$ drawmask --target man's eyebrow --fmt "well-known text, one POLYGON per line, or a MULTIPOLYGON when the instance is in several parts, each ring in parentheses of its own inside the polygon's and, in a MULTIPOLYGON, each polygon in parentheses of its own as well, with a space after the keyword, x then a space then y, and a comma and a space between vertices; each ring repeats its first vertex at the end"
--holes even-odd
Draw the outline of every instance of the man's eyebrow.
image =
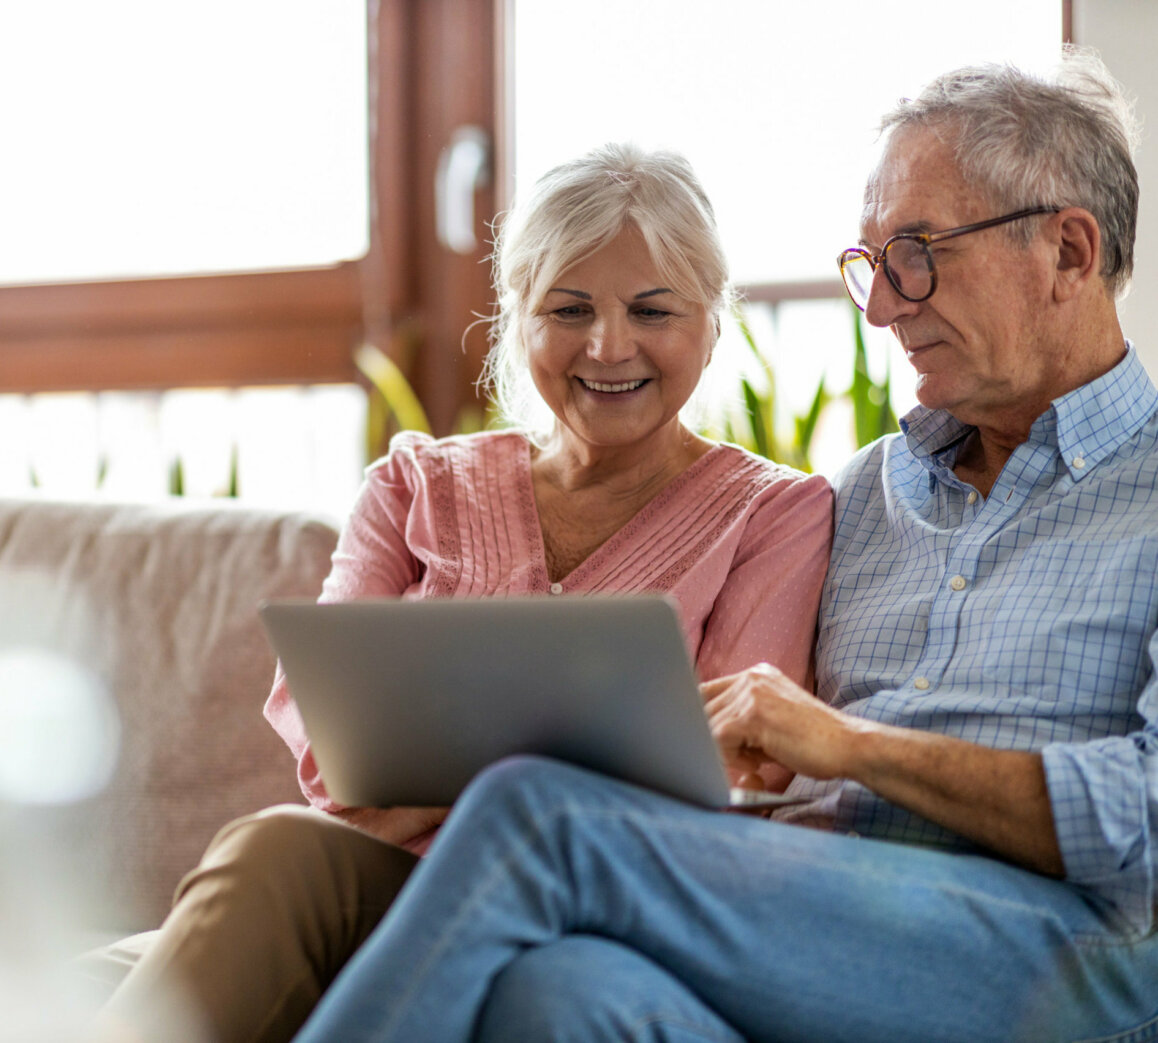
POLYGON ((901 227, 893 234, 925 234, 933 231, 933 225, 927 221, 917 221, 901 227))
MULTIPOLYGON (((912 235, 929 234, 934 230, 932 224, 926 221, 918 221, 899 227, 888 236, 887 235, 886 240, 898 235, 912 235)), ((869 247, 873 245, 866 238, 862 237, 858 240, 858 245, 865 247, 869 247)))

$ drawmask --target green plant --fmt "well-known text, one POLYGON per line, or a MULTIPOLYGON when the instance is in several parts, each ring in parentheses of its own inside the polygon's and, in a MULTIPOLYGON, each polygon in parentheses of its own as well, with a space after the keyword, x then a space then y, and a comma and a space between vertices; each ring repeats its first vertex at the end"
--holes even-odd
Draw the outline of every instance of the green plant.
POLYGON ((856 443, 858 449, 885 435, 899 430, 898 420, 891 406, 891 375, 887 358, 884 381, 878 383, 873 380, 868 372, 862 313, 853 306, 855 348, 852 385, 845 394, 852 400, 856 443))
MULTIPOLYGON (((355 365, 369 385, 366 430, 366 458, 369 463, 384 451, 392 434, 403 429, 432 433, 432 427, 423 406, 401 367, 380 349, 365 343, 354 354, 355 365)), ((463 434, 478 431, 493 425, 495 418, 492 402, 482 405, 464 407, 455 419, 454 433, 463 434)))
MULTIPOLYGON (((229 466, 225 485, 213 491, 211 495, 216 498, 235 499, 240 497, 239 478, 239 448, 235 441, 230 447, 229 466)), ((167 492, 170 497, 183 497, 188 495, 184 460, 178 453, 170 460, 167 476, 167 492)))
POLYGON ((851 404, 856 448, 862 447, 884 434, 898 430, 897 420, 890 403, 891 380, 887 367, 883 381, 876 382, 868 371, 862 312, 850 304, 853 320, 854 345, 852 378, 848 389, 837 393, 830 392, 822 376, 805 412, 790 419, 788 436, 781 435, 776 374, 770 361, 757 342, 741 306, 736 308, 732 317, 759 371, 758 382, 741 375, 740 388, 744 407, 739 420, 729 412, 720 423, 706 425, 705 433, 712 434, 719 428, 723 437, 758 454, 807 471, 812 471, 810 452, 813 438, 822 415, 835 402, 845 400, 851 404))
POLYGON ((431 427, 424 409, 402 370, 385 352, 371 344, 362 344, 354 354, 354 364, 369 384, 366 429, 366 459, 371 460, 381 453, 389 439, 391 432, 397 430, 414 430, 430 433, 431 427))

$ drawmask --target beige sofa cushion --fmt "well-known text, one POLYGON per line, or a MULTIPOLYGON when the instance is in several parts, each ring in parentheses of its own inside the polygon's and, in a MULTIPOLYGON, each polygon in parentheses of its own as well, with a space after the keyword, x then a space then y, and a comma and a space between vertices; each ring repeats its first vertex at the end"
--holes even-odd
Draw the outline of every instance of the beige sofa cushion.
POLYGON ((102 880, 101 901, 89 927, 126 930, 155 926, 163 917, 180 876, 193 866, 214 832, 230 818, 278 802, 302 800, 291 755, 261 716, 275 664, 254 610, 264 597, 318 595, 337 538, 334 527, 322 518, 218 504, 129 505, 0 499, 0 650, 27 647, 59 651, 90 668, 114 696, 122 727, 119 755, 111 781, 102 792, 69 808, 50 812, 70 847, 69 858, 102 880))

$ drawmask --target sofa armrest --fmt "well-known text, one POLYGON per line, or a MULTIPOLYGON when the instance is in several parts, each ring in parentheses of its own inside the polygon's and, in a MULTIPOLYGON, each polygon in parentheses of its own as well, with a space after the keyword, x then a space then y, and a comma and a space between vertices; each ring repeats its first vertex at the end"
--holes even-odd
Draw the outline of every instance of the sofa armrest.
POLYGON ((139 505, 0 499, 0 606, 0 651, 29 646, 66 654, 93 671, 112 694, 121 719, 122 735, 115 775, 102 793, 53 815, 66 816, 71 856, 103 882, 101 903, 88 927, 130 931, 158 925, 180 877, 195 864, 214 832, 232 818, 274 803, 302 800, 291 755, 261 716, 276 665, 255 611, 262 598, 318 595, 338 536, 329 520, 304 514, 250 509, 232 503, 139 505))

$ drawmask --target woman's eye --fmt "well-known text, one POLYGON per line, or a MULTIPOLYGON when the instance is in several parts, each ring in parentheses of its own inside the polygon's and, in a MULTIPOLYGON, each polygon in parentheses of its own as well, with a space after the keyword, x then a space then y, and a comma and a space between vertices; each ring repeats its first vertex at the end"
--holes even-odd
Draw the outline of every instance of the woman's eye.
POLYGON ((586 312, 582 305, 567 305, 553 310, 552 314, 562 318, 577 318, 583 316, 586 312))

